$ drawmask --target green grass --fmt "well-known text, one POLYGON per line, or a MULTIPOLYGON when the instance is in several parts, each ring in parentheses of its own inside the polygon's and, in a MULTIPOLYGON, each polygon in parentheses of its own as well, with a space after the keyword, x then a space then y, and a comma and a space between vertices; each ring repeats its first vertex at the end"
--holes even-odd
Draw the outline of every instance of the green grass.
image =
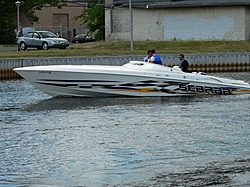
POLYGON ((80 44, 72 44, 65 50, 55 49, 51 49, 46 51, 33 49, 25 51, 0 52, 0 58, 10 58, 33 57, 55 57, 78 56, 106 56, 129 55, 146 55, 148 49, 155 49, 157 53, 162 54, 180 54, 178 53, 190 54, 218 53, 248 52, 250 52, 250 41, 133 41, 133 53, 131 53, 130 41, 102 41, 100 42, 96 42, 80 44))

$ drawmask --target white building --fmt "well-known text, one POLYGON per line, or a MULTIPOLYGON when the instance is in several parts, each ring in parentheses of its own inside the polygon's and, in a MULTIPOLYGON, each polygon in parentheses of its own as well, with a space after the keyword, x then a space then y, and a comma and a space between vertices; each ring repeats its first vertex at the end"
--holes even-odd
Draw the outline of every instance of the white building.
MULTIPOLYGON (((131 0, 132 4, 133 24, 133 40, 138 41, 153 40, 153 41, 176 40, 250 40, 250 0, 131 0)), ((130 21, 129 0, 106 0, 105 21, 105 36, 106 40, 130 40, 130 21)))

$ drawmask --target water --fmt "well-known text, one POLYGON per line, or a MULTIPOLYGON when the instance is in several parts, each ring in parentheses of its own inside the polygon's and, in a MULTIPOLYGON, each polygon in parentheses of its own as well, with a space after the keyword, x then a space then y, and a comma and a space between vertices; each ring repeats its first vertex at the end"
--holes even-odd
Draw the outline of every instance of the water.
MULTIPOLYGON (((24 80, 4 81, 0 83, 0 186, 30 186, 34 187, 65 186, 98 186, 184 186, 250 186, 250 147, 250 117, 249 113, 250 95, 226 96, 182 97, 158 98, 95 98, 90 99, 82 98, 52 98, 42 93, 24 80)), ((232 74, 216 74, 220 76, 236 78, 242 77, 246 81, 250 82, 248 73, 236 73, 232 74)))

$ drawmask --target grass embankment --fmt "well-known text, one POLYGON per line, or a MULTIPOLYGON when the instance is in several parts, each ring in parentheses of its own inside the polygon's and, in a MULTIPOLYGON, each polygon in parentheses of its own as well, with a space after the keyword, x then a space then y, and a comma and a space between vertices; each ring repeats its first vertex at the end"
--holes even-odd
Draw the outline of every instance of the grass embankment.
POLYGON ((131 53, 131 45, 130 41, 102 41, 100 42, 96 42, 80 44, 71 44, 66 50, 54 49, 47 50, 47 51, 32 49, 25 51, 20 51, 0 52, 0 58, 9 58, 32 57, 54 57, 77 56, 106 56, 129 55, 146 55, 148 49, 154 49, 160 54, 177 54, 181 53, 188 54, 193 54, 216 53, 223 53, 246 52, 250 52, 250 41, 133 41, 133 53, 131 53))

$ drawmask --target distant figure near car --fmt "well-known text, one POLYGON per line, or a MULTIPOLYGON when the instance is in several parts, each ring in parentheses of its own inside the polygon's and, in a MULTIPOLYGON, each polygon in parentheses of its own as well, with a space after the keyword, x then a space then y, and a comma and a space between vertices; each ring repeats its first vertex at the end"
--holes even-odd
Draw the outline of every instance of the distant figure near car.
MULTIPOLYGON (((23 31, 23 29, 21 27, 20 29, 17 33, 17 39, 19 39, 19 37, 23 37, 24 36, 23 31)), ((20 44, 18 44, 18 51, 20 51, 20 44)))
POLYGON ((18 32, 18 38, 23 36, 23 29, 21 27, 20 30, 18 32))

